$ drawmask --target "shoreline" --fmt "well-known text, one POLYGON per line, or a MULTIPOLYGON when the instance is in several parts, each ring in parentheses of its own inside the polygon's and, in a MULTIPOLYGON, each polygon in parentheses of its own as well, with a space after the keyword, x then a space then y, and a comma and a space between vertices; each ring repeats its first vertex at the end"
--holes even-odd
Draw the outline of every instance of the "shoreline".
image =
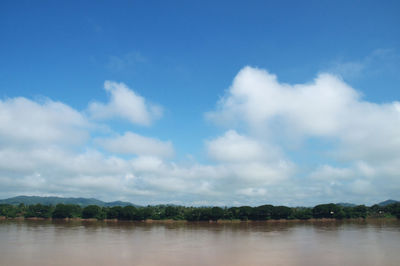
POLYGON ((95 218, 83 219, 85 218, 53 218, 31 217, 16 217, 12 218, 3 216, 0 216, 0 220, 29 221, 56 221, 79 222, 94 222, 117 223, 121 223, 132 222, 137 223, 156 224, 191 223, 218 224, 260 223, 280 224, 281 223, 295 223, 304 222, 308 223, 321 222, 351 221, 357 221, 380 220, 399 220, 395 217, 378 217, 356 218, 345 218, 341 219, 329 218, 323 218, 319 219, 315 218, 305 219, 286 219, 272 220, 274 219, 266 220, 248 220, 244 221, 240 220, 235 220, 199 221, 177 220, 170 219, 158 220, 146 219, 148 220, 129 220, 107 219, 99 220, 95 218))

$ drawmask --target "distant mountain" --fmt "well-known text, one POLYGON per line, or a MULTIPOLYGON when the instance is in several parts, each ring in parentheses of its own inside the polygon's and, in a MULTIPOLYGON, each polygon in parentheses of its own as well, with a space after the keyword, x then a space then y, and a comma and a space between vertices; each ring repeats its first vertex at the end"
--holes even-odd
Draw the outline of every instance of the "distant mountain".
POLYGON ((107 207, 118 206, 140 206, 127 202, 120 201, 106 202, 92 198, 75 198, 53 197, 27 196, 18 196, 16 197, 0 200, 0 204, 8 204, 17 205, 21 203, 28 205, 36 204, 51 205, 55 205, 60 203, 65 204, 74 204, 82 206, 95 205, 107 207))
POLYGON ((400 201, 390 199, 379 203, 377 204, 380 206, 384 206, 395 203, 399 203, 400 201))
MULTIPOLYGON (((400 203, 400 201, 390 199, 379 203, 377 203, 377 205, 382 206, 384 206, 395 203, 400 203)), ((344 207, 353 207, 357 206, 357 204, 349 203, 337 203, 337 205, 344 207)))
POLYGON ((140 207, 140 205, 133 204, 129 202, 118 201, 114 201, 112 202, 104 202, 104 206, 107 207, 120 206, 124 207, 125 206, 131 206, 140 207))
POLYGON ((351 203, 338 203, 335 205, 338 205, 344 207, 354 207, 358 205, 351 203))

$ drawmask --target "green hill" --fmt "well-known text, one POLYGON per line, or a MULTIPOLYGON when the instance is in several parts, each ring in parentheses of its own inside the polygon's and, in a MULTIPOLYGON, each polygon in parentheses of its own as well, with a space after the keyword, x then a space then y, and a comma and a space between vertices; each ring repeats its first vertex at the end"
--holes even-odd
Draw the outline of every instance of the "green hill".
POLYGON ((398 203, 399 201, 394 200, 391 199, 378 203, 379 206, 385 206, 391 204, 398 203))
POLYGON ((28 196, 19 196, 0 200, 0 204, 8 204, 17 205, 22 203, 26 205, 40 204, 47 205, 56 205, 60 203, 67 204, 76 204, 82 206, 95 205, 104 207, 121 206, 126 206, 130 205, 135 206, 139 206, 129 202, 117 201, 110 202, 106 202, 93 198, 74 198, 52 197, 28 196))

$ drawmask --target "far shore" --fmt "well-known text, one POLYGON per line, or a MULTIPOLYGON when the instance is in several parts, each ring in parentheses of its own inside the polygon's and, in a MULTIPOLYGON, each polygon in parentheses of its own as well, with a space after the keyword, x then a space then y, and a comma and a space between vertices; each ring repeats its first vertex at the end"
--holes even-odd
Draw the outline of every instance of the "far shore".
POLYGON ((121 222, 125 223, 127 222, 142 223, 165 224, 178 223, 197 223, 220 224, 243 223, 287 223, 310 222, 310 223, 317 222, 323 222, 346 221, 357 221, 380 220, 395 220, 398 218, 392 217, 378 217, 356 218, 342 218, 344 219, 327 218, 315 219, 317 218, 305 219, 282 219, 276 220, 272 219, 268 220, 236 220, 198 221, 176 220, 171 219, 155 220, 151 219, 136 221, 129 220, 107 219, 99 220, 95 218, 86 219, 82 218, 52 218, 30 217, 29 218, 23 217, 16 217, 12 218, 3 216, 0 216, 0 220, 13 220, 18 221, 22 220, 33 221, 71 221, 98 222, 117 223, 121 222))

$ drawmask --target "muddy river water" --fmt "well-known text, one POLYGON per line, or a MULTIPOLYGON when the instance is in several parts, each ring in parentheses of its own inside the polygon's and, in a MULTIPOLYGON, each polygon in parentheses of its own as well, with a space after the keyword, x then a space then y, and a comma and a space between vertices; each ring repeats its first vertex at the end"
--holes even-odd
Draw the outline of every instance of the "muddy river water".
POLYGON ((0 220, 0 265, 142 265, 396 265, 400 265, 400 220, 380 219, 382 220, 313 222, 248 222, 214 224, 204 223, 168 223, 55 221, 0 220))

